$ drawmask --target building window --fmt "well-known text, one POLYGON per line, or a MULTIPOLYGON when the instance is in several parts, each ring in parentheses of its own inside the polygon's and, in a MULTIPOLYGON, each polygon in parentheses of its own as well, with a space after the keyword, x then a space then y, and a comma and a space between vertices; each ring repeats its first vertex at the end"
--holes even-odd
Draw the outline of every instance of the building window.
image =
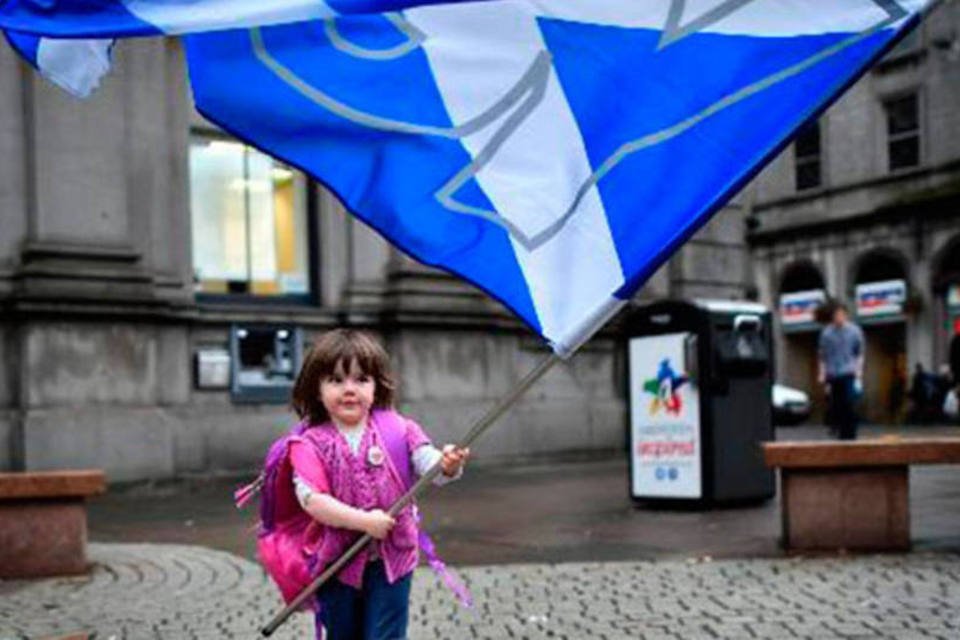
POLYGON ((245 294, 259 296, 303 296, 309 294, 309 281, 307 233, 307 180, 303 174, 242 143, 218 137, 196 135, 192 138, 190 149, 191 209, 193 241, 193 262, 196 291, 203 294, 245 294))
POLYGON ((915 167, 920 164, 920 130, 918 96, 914 93, 885 102, 884 106, 887 119, 889 169, 892 171, 905 168, 915 167))
POLYGON ((794 145, 795 165, 795 177, 797 190, 803 190, 818 187, 822 184, 821 139, 819 122, 815 121, 804 126, 797 135, 794 145))

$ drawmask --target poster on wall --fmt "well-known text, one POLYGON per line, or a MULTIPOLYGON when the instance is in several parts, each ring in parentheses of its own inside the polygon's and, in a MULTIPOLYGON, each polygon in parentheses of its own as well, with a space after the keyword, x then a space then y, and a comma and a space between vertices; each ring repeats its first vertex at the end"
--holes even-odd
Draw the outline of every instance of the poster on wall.
POLYGON ((907 297, 907 286, 905 281, 901 279, 867 283, 858 285, 855 290, 856 304, 857 317, 872 317, 898 315, 902 314, 907 297))
POLYGON ((781 294, 779 304, 779 316, 781 324, 786 328, 814 324, 816 320, 815 314, 818 307, 825 303, 827 299, 826 292, 822 289, 810 290, 781 294))
POLYGON ((686 370, 686 343, 693 335, 685 332, 633 338, 629 341, 631 449, 632 465, 631 491, 634 498, 702 498, 700 411, 698 390, 686 370))

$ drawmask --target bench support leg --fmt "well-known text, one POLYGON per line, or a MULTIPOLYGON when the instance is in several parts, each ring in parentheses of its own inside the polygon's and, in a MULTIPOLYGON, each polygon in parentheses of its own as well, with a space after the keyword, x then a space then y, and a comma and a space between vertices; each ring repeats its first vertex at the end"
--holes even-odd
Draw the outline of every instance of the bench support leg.
POLYGON ((47 576, 81 574, 88 570, 86 555, 87 524, 84 498, 67 498, 69 499, 21 500, 0 503, 0 578, 29 578, 47 576))
POLYGON ((789 551, 846 549, 861 551, 907 551, 910 546, 909 487, 909 467, 903 466, 864 467, 852 469, 809 469, 781 468, 782 488, 782 527, 784 547, 789 551))

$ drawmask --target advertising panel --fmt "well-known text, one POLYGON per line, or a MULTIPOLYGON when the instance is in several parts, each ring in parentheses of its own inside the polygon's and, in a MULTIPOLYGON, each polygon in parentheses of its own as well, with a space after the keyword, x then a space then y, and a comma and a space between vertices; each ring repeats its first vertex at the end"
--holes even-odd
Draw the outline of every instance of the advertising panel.
POLYGON ((872 317, 902 314, 907 297, 907 286, 905 280, 888 280, 857 285, 855 290, 856 302, 856 312, 859 317, 872 317))
POLYGON ((687 344, 692 337, 691 333, 674 333, 662 335, 632 338, 629 342, 631 417, 632 495, 638 498, 702 498, 700 412, 698 391, 688 372, 686 360, 687 344))
POLYGON ((784 294, 780 296, 779 307, 779 313, 781 324, 785 327, 792 327, 811 324, 816 322, 815 313, 818 307, 827 301, 826 291, 820 289, 816 289, 784 294))

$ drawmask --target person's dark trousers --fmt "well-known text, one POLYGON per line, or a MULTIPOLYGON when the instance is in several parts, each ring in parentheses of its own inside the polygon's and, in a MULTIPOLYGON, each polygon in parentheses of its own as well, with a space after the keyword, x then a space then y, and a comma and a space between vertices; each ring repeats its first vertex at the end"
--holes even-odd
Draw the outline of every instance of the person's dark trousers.
POLYGON ((836 431, 840 440, 851 440, 856 439, 857 431, 857 416, 855 408, 856 399, 854 389, 855 376, 851 375, 844 375, 828 379, 830 390, 828 413, 828 422, 836 431))
POLYGON ((320 611, 317 615, 318 631, 321 623, 327 628, 326 640, 402 640, 406 638, 409 612, 409 596, 412 577, 411 573, 392 584, 388 583, 383 562, 379 560, 369 564, 365 569, 362 588, 357 590, 334 579, 319 590, 320 611))

